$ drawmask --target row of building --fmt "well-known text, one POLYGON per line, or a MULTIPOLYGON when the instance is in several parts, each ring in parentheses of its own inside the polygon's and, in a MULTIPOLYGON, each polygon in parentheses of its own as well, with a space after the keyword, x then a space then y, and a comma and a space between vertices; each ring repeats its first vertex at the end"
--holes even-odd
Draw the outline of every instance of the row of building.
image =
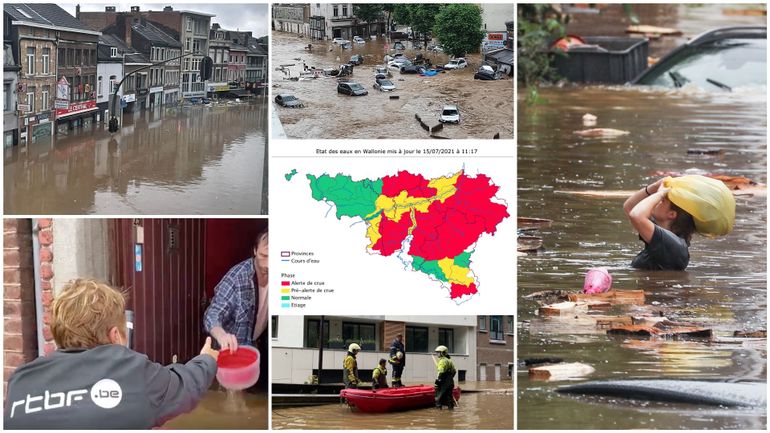
POLYGON ((358 342, 364 350, 357 356, 360 376, 364 380, 369 380, 371 372, 382 358, 389 358, 389 346, 397 334, 403 335, 407 353, 407 360, 403 378, 406 384, 432 384, 435 377, 435 362, 432 357, 435 346, 442 345, 448 347, 460 381, 511 381, 513 372, 514 323, 512 315, 492 315, 488 316, 273 316, 271 329, 272 383, 277 384, 303 384, 317 381, 321 383, 341 383, 343 361, 348 343, 358 342), (318 375, 319 357, 319 329, 323 334, 323 372, 318 375))
POLYGON ((136 6, 125 12, 118 12, 115 7, 107 6, 103 12, 84 12, 78 6, 74 17, 56 4, 4 4, 4 146, 16 145, 20 140, 25 142, 108 119, 109 102, 116 85, 123 81, 116 94, 124 112, 133 112, 177 103, 183 100, 221 95, 238 96, 264 90, 267 74, 267 48, 250 32, 226 30, 212 20, 216 15, 186 10, 175 10, 169 5, 161 11, 143 11, 136 6), (205 55, 215 60, 212 80, 200 81, 200 64, 205 55))

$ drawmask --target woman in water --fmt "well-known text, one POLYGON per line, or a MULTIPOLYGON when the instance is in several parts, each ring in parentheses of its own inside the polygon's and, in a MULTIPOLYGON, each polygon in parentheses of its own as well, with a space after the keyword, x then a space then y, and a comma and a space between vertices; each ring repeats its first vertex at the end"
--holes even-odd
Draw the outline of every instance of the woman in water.
POLYGON ((689 247, 692 234, 695 230, 694 220, 691 215, 674 204, 667 197, 668 188, 662 186, 663 178, 634 193, 624 202, 624 210, 631 223, 639 234, 639 238, 644 242, 645 247, 632 261, 631 267, 648 270, 684 270, 689 262, 689 247))

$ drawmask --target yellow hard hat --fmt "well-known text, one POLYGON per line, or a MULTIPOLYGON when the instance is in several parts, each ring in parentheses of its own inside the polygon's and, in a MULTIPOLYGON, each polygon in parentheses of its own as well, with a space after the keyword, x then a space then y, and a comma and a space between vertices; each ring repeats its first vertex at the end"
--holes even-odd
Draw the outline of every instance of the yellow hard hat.
POLYGON ((402 359, 403 357, 403 353, 399 351, 400 352, 397 352, 396 356, 398 359, 402 359))
POLYGON ((444 353, 444 352, 448 352, 448 348, 447 347, 443 345, 440 345, 436 347, 435 352, 444 353))
POLYGON ((351 343, 349 346, 348 350, 349 352, 360 351, 361 349, 361 347, 357 344, 355 343, 351 343))

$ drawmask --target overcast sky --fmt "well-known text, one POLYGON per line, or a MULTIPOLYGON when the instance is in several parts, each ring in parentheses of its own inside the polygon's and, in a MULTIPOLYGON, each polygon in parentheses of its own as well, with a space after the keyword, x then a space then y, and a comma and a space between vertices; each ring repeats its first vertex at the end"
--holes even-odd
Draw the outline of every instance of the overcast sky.
MULTIPOLYGON (((218 3, 217 0, 213 0, 206 3, 176 3, 171 1, 164 3, 98 3, 80 2, 81 11, 104 11, 105 6, 115 6, 118 11, 130 11, 131 6, 139 6, 141 10, 161 11, 164 6, 170 5, 176 10, 189 10, 213 14, 212 23, 218 23, 227 30, 251 31, 255 37, 265 36, 268 32, 268 4, 255 4, 251 3, 235 4, 218 3)), ((66 11, 75 16, 76 3, 60 4, 66 11)))

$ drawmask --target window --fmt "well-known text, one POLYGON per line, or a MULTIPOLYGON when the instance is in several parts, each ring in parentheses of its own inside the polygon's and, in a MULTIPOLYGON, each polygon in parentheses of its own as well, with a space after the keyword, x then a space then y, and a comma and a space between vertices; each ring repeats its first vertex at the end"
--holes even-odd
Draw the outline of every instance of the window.
POLYGON ((118 49, 115 47, 111 47, 111 57, 118 57, 118 49))
POLYGON ((58 54, 57 65, 60 67, 64 67, 66 63, 66 49, 62 48, 58 49, 58 54))
POLYGON ((273 315, 271 318, 271 338, 277 338, 278 336, 278 316, 273 315))
POLYGON ((29 112, 34 112, 35 110, 35 88, 33 87, 28 87, 28 92, 26 95, 26 102, 28 106, 29 104, 29 112))
POLYGON ((443 345, 447 347, 450 353, 455 353, 454 348, 454 329, 448 328, 439 328, 439 332, 438 339, 439 345, 443 345))
POLYGON ((339 6, 335 5, 333 7, 333 15, 334 17, 338 17, 338 7, 339 6))
POLYGON ((186 20, 186 31, 192 31, 192 19, 191 17, 187 17, 186 20))
POLYGON ((342 8, 342 16, 344 17, 348 16, 348 7, 347 5, 343 5, 342 8))
POLYGON ((42 53, 42 74, 46 75, 50 74, 50 48, 43 48, 42 53))
MULTIPOLYGON (((318 319, 308 319, 305 331, 305 347, 310 348, 318 348, 318 331, 320 320, 318 319)), ((324 338, 323 343, 323 348, 328 348, 330 339, 329 332, 329 321, 324 319, 323 326, 323 334, 324 338)))
POLYGON ((405 334, 405 343, 407 352, 417 352, 428 353, 430 350, 428 346, 429 345, 428 336, 428 328, 424 327, 417 327, 407 326, 405 334))
POLYGON ((193 51, 197 53, 197 52, 201 51, 201 41, 198 39, 194 39, 193 42, 193 51))
POLYGON ((102 97, 103 93, 103 80, 102 76, 99 76, 98 79, 97 89, 97 93, 98 97, 102 97))
POLYGON ((342 327, 342 338, 346 345, 354 342, 360 344, 364 342, 375 342, 375 325, 363 323, 343 322, 342 327))
POLYGON ((28 47, 27 50, 27 74, 31 75, 35 74, 35 48, 33 47, 28 47))
POLYGON ((508 325, 507 332, 508 334, 513 335, 514 331, 513 318, 513 316, 508 316, 507 321, 508 325))
POLYGON ((42 87, 41 102, 41 111, 47 111, 49 108, 50 85, 46 85, 42 87))
POLYGON ((503 328, 503 321, 502 316, 490 316, 490 340, 499 341, 504 341, 503 328))
POLYGON ((192 38, 189 37, 185 39, 185 43, 186 51, 191 51, 192 45, 192 38))
POLYGON ((481 331, 486 331, 486 316, 478 316, 478 330, 481 331))
POLYGON ((116 76, 115 75, 111 75, 110 78, 109 92, 112 93, 114 92, 116 84, 117 84, 116 76))
POLYGON ((11 90, 11 83, 6 82, 5 84, 4 82, 4 111, 9 111, 10 104, 11 90))
POLYGON ((70 49, 66 50, 68 51, 67 60, 67 65, 68 67, 72 67, 74 65, 75 59, 75 50, 70 48, 70 49))

